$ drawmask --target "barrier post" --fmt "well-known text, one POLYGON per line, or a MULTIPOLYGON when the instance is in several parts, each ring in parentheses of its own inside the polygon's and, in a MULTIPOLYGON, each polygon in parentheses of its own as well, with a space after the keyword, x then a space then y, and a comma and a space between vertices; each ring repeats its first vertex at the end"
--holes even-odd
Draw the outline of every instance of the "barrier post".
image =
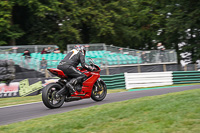
POLYGON ((197 64, 194 64, 195 70, 196 72, 197 70, 197 64))
POLYGON ((46 78, 50 78, 51 76, 48 71, 49 70, 45 69, 45 76, 46 78))
POLYGON ((139 64, 138 67, 138 73, 141 73, 141 69, 139 64))
POLYGON ((110 68, 106 67, 106 75, 109 75, 109 69, 110 68))
POLYGON ((184 66, 184 71, 187 71, 187 65, 184 66))
POLYGON ((166 69, 166 64, 163 64, 163 70, 165 73, 166 69))

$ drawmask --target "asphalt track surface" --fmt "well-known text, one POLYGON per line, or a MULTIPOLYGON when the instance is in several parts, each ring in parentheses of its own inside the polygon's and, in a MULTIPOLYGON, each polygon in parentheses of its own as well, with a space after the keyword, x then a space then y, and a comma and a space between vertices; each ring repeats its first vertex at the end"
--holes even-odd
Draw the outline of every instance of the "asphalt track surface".
POLYGON ((71 111, 77 109, 85 108, 96 105, 100 105, 115 102, 138 98, 142 97, 159 95, 176 92, 187 90, 196 89, 200 88, 200 85, 192 85, 190 86, 185 86, 166 88, 154 89, 148 90, 134 91, 126 92, 114 93, 108 94, 106 98, 102 101, 100 102, 96 102, 91 99, 85 99, 78 101, 69 102, 64 104, 61 108, 55 109, 49 109, 44 106, 42 102, 13 106, 4 107, 0 108, 0 125, 5 125, 16 122, 23 121, 30 119, 37 118, 43 116, 71 111))

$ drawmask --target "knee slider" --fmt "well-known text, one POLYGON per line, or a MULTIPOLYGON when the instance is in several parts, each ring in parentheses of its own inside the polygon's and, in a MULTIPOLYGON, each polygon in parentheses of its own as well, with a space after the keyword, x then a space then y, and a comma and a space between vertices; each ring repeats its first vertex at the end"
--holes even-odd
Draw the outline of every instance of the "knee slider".
POLYGON ((67 82, 66 87, 69 87, 71 85, 70 82, 67 82))
POLYGON ((82 75, 80 78, 81 83, 82 82, 86 80, 87 78, 87 76, 86 75, 82 75))
POLYGON ((71 79, 68 83, 72 84, 73 85, 77 84, 77 79, 71 79))

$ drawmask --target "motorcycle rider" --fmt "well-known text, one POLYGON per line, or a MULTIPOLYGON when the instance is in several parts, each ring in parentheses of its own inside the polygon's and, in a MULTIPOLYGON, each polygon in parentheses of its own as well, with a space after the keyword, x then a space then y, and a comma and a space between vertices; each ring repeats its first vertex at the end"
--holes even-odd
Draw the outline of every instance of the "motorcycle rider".
POLYGON ((85 57, 86 51, 84 46, 80 45, 76 45, 65 57, 59 64, 57 67, 59 69, 63 71, 65 75, 72 78, 68 83, 67 81, 66 87, 70 89, 72 93, 73 94, 74 94, 76 90, 74 89, 74 85, 79 84, 77 83, 82 84, 83 82, 83 81, 87 76, 75 68, 77 67, 80 62, 81 64, 81 66, 87 70, 92 71, 96 69, 86 63, 85 62, 85 57))

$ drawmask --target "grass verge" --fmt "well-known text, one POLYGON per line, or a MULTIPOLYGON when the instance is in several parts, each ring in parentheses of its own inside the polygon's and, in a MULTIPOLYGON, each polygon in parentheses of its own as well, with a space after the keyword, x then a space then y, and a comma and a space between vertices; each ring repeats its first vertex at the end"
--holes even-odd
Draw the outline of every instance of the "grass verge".
MULTIPOLYGON (((4 98, 0 98, 0 107, 8 106, 13 105, 22 104, 34 102, 40 102, 42 98, 41 99, 41 95, 37 95, 35 96, 20 97, 4 98)), ((108 93, 113 93, 127 91, 124 89, 110 89, 109 88, 108 93)))
POLYGON ((26 133, 34 133, 38 132, 43 133, 71 133, 75 132, 84 133, 145 133, 162 133, 160 132, 169 133, 177 132, 184 133, 195 133, 200 132, 200 108, 199 104, 200 98, 200 89, 195 89, 197 90, 192 90, 174 93, 167 94, 158 96, 147 97, 125 101, 95 106, 83 109, 76 110, 60 114, 52 115, 47 116, 26 121, 12 124, 0 127, 0 133, 11 133, 15 132, 26 133))
POLYGON ((28 103, 37 102, 41 101, 41 94, 39 95, 32 96, 22 97, 18 97, 4 98, 0 98, 0 107, 9 106, 13 105, 22 104, 28 103))
MULTIPOLYGON (((164 87, 168 87, 181 86, 179 87, 183 86, 187 86, 196 85, 200 85, 200 83, 194 83, 190 84, 175 84, 171 85, 159 86, 145 87, 131 88, 134 89, 138 89, 136 90, 142 89, 155 88, 164 87)), ((130 90, 131 90, 131 89, 130 88, 130 90)))

